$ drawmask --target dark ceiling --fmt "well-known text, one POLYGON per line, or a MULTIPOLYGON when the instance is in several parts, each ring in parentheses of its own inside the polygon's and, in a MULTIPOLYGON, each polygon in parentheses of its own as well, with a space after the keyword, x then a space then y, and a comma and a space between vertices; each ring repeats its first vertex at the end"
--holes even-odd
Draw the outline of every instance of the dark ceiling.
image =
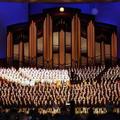
POLYGON ((74 2, 116 2, 120 1, 120 0, 0 0, 2 2, 6 2, 4 1, 9 2, 45 2, 58 3, 62 3, 67 2, 65 3, 74 2))

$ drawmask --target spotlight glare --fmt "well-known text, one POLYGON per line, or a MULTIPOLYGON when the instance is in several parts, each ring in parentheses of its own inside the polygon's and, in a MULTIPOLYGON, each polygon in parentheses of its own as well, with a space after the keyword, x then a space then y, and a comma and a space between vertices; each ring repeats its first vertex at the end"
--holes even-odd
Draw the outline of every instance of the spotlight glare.
POLYGON ((64 12, 64 7, 60 7, 59 11, 62 12, 64 12))

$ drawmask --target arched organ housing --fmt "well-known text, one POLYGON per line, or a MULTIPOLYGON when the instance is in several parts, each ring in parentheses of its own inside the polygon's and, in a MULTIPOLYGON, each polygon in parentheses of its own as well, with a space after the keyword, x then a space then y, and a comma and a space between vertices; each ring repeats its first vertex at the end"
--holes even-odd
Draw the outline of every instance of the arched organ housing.
POLYGON ((99 64, 112 63, 117 60, 117 33, 116 26, 111 25, 95 21, 95 16, 87 14, 81 13, 80 9, 70 8, 64 8, 64 11, 62 12, 59 11, 59 8, 51 8, 49 9, 44 9, 42 14, 31 15, 28 23, 22 23, 8 26, 7 39, 7 63, 11 65, 28 65, 40 67, 60 68, 73 67, 78 67, 84 65, 99 64))

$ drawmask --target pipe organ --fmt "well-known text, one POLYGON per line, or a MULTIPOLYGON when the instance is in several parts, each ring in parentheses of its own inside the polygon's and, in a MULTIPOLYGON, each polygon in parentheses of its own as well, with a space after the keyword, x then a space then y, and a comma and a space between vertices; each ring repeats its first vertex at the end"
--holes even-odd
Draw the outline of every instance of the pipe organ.
POLYGON ((31 14, 30 19, 28 23, 22 23, 15 25, 8 26, 7 41, 7 60, 8 64, 27 65, 35 66, 40 67, 58 68, 73 67, 78 67, 82 65, 104 64, 114 60, 117 59, 117 41, 116 26, 96 22, 95 20, 95 16, 81 13, 82 12, 78 9, 70 8, 64 8, 64 11, 60 12, 59 8, 52 8, 48 9, 44 9, 42 14, 32 15, 31 14))

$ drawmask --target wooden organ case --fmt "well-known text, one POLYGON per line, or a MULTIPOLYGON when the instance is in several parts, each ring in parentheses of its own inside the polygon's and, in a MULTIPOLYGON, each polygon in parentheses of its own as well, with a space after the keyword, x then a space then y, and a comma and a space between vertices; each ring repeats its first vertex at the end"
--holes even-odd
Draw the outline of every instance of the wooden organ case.
POLYGON ((83 65, 105 64, 109 59, 109 61, 113 61, 117 59, 117 41, 116 26, 96 22, 95 20, 95 16, 87 14, 81 13, 80 9, 68 8, 64 8, 64 11, 61 12, 59 8, 51 8, 49 9, 45 9, 42 14, 31 15, 28 23, 23 23, 15 25, 8 26, 7 43, 7 62, 10 64, 14 64, 25 65, 41 67, 54 68, 58 68, 79 67, 83 65))

